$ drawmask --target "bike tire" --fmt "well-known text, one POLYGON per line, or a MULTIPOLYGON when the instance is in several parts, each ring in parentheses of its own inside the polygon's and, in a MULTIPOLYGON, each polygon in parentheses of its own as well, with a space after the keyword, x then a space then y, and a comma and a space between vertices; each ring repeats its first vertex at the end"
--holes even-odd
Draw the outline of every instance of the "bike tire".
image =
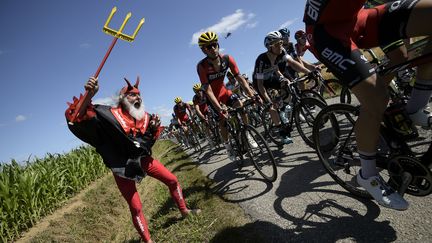
POLYGON ((340 93, 340 103, 352 104, 351 103, 352 101, 351 92, 348 87, 344 86, 343 86, 340 93))
POLYGON ((313 127, 315 119, 317 115, 321 110, 327 106, 327 104, 323 102, 319 99, 311 97, 301 98, 300 102, 294 107, 294 113, 293 113, 297 130, 299 134, 305 143, 312 148, 315 148, 313 137, 313 127), (300 118, 300 114, 304 117, 304 121, 300 118))
POLYGON ((264 135, 272 142, 279 147, 284 145, 283 141, 281 140, 283 139, 279 134, 279 128, 275 127, 271 118, 270 111, 269 113, 269 108, 267 108, 262 111, 261 116, 262 123, 264 130, 264 135))
POLYGON ((324 103, 327 103, 325 99, 319 92, 312 90, 305 90, 301 92, 301 98, 308 98, 310 97, 315 98, 320 100, 324 103))
POLYGON ((359 112, 359 108, 349 104, 333 104, 324 108, 316 117, 313 129, 313 137, 316 151, 321 162, 327 172, 335 181, 335 182, 354 195, 364 198, 371 198, 368 192, 357 184, 356 177, 361 167, 357 151, 357 147, 353 127, 359 112))
POLYGON ((254 166, 262 177, 269 182, 274 182, 277 178, 277 171, 276 162, 272 152, 271 151, 268 144, 261 134, 251 125, 245 125, 244 129, 241 134, 242 146, 247 145, 243 148, 247 149, 245 155, 252 161, 254 166), (257 146, 255 147, 251 144, 248 141, 246 134, 248 133, 255 142, 257 146))

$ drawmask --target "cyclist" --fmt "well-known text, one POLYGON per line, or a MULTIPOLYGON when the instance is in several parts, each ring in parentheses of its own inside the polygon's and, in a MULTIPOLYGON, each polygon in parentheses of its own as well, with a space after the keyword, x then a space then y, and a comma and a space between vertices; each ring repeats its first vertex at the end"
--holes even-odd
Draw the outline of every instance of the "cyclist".
POLYGON ((170 126, 169 126, 172 132, 172 133, 180 144, 181 146, 185 146, 185 143, 184 143, 182 138, 178 130, 180 129, 180 125, 178 120, 174 113, 172 113, 172 119, 170 121, 170 126))
POLYGON ((196 114, 202 123, 204 127, 204 132, 206 133, 210 146, 213 146, 213 141, 211 138, 211 134, 209 124, 209 116, 210 112, 214 112, 214 108, 211 108, 211 104, 209 104, 209 99, 208 101, 207 97, 202 89, 202 87, 201 83, 198 83, 193 86, 193 90, 195 94, 192 99, 194 108, 195 108, 196 114))
MULTIPOLYGON (((176 97, 174 100, 175 104, 173 108, 174 113, 179 125, 186 137, 186 138, 189 136, 189 132, 190 132, 187 126, 187 124, 193 123, 191 119, 192 115, 192 110, 190 105, 184 102, 183 102, 181 97, 176 97)), ((189 139, 185 139, 186 146, 189 146, 189 141, 187 140, 189 139)))
MULTIPOLYGON (((289 55, 296 61, 298 62, 304 67, 311 71, 317 69, 319 69, 319 66, 316 66, 309 63, 304 60, 297 53, 295 45, 291 42, 290 41, 290 32, 287 28, 283 28, 278 31, 282 34, 283 48, 284 52, 289 55)), ((288 65, 288 66, 283 73, 283 75, 291 79, 294 79, 299 77, 298 70, 294 69, 292 66, 288 65)), ((298 84, 299 88, 302 90, 306 89, 306 83, 302 82, 298 84)))
MULTIPOLYGON (((241 87, 241 86, 234 77, 234 76, 231 71, 229 71, 227 72, 227 76, 228 82, 226 83, 226 87, 227 89, 232 91, 232 93, 233 93, 240 97, 247 97, 247 95, 246 95, 241 87)), ((249 85, 250 89, 252 89, 251 85, 250 87, 249 85)), ((244 79, 244 76, 243 77, 244 79)))
MULTIPOLYGON (((308 0, 305 7, 304 21, 306 25, 307 38, 311 46, 311 50, 318 59, 328 67, 337 78, 350 88, 361 104, 361 111, 355 128, 358 151, 360 155, 361 169, 357 177, 358 184, 366 189, 377 202, 383 206, 399 210, 404 210, 408 208, 408 202, 395 191, 391 189, 379 175, 376 165, 376 151, 379 135, 379 127, 389 100, 386 84, 378 77, 371 65, 358 48, 370 48, 391 43, 391 42, 409 37, 429 35, 432 31, 432 26, 423 24, 424 19, 430 19, 432 12, 432 1, 426 0, 418 0, 396 1, 381 5, 371 9, 363 9, 364 0, 308 0)), ((432 90, 432 80, 431 64, 418 67, 417 79, 428 90, 432 90)), ((426 51, 432 50, 430 41, 426 51)), ((429 100, 417 102, 425 104, 429 100)))
POLYGON ((299 30, 297 31, 296 31, 294 36, 296 40, 296 44, 294 46, 300 63, 301 62, 307 69, 311 70, 320 69, 319 66, 314 65, 310 63, 303 59, 303 57, 305 53, 310 47, 310 46, 307 42, 306 38, 306 34, 303 30, 299 30))
POLYGON ((272 103, 273 103, 266 90, 269 88, 279 90, 288 84, 289 81, 283 74, 288 65, 292 66, 295 70, 306 73, 310 73, 310 71, 302 66, 299 62, 295 61, 291 56, 283 52, 282 41, 282 35, 277 31, 272 31, 267 34, 264 40, 264 44, 267 49, 267 51, 259 55, 256 60, 253 76, 254 85, 257 89, 263 100, 268 104, 272 104, 269 111, 273 122, 276 127, 279 127, 280 134, 283 138, 283 143, 287 144, 292 143, 292 139, 289 136, 289 131, 281 125, 280 117, 272 103))
MULTIPOLYGON (((228 133, 225 127, 223 119, 227 117, 227 111, 223 108, 219 102, 235 108, 242 107, 242 103, 237 96, 227 89, 223 82, 228 69, 230 69, 234 77, 250 97, 254 98, 254 95, 245 79, 239 74, 239 70, 233 57, 229 55, 219 53, 219 48, 218 37, 216 33, 211 31, 200 34, 198 42, 199 47, 206 57, 197 63, 197 69, 198 75, 202 84, 202 88, 218 113, 219 119, 219 124, 221 135, 228 153, 230 160, 235 160, 235 156, 228 141, 228 133)), ((248 134, 248 139, 250 144, 255 147, 257 145, 248 134)), ((242 112, 242 116, 245 122, 248 122, 246 115, 242 112)))

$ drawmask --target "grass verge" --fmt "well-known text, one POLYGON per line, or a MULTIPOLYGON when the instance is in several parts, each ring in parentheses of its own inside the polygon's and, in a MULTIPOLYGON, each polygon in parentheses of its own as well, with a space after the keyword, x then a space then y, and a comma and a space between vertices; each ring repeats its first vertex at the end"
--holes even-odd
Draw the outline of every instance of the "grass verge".
MULTIPOLYGON (((248 226, 251 222, 238 205, 227 202, 211 191, 211 181, 204 177, 193 161, 175 144, 170 141, 158 141, 153 148, 154 157, 158 159, 170 169, 178 178, 181 184, 188 206, 194 208, 201 208, 204 212, 199 216, 182 219, 179 212, 169 194, 168 188, 162 183, 151 177, 147 177, 137 186, 143 205, 143 210, 148 222, 152 239, 156 242, 263 242, 262 238, 248 226)), ((139 237, 133 226, 127 204, 121 196, 110 174, 97 182, 95 186, 85 192, 81 203, 73 210, 51 220, 48 227, 35 235, 27 238, 28 242, 140 242, 139 237)))

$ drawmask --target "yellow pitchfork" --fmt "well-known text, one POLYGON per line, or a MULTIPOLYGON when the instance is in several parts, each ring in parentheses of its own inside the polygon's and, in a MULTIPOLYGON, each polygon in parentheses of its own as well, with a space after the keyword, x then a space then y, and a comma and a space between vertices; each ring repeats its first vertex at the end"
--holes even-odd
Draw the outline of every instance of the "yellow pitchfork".
MULTIPOLYGON (((130 11, 126 16, 122 24, 118 30, 115 30, 108 27, 108 25, 110 22, 117 9, 115 6, 111 11, 111 12, 103 27, 103 31, 107 34, 114 36, 114 38, 109 47, 94 76, 97 78, 105 63, 112 50, 116 43, 119 38, 129 42, 133 42, 138 32, 146 20, 143 17, 140 21, 132 36, 127 35, 122 32, 126 24, 132 15, 130 11)), ((88 91, 85 91, 84 97, 80 101, 76 107, 80 108, 75 110, 70 122, 73 123, 80 115, 84 114, 85 110, 84 110, 88 105, 90 101, 91 97, 88 95, 88 91)))

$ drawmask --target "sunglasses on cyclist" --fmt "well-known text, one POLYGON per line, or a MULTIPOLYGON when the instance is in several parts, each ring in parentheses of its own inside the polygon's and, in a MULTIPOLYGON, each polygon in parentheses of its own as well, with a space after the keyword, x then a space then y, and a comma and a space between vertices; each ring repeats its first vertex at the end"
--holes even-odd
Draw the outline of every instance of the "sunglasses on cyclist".
POLYGON ((208 50, 215 49, 217 49, 219 45, 217 44, 219 43, 211 43, 213 44, 206 45, 204 48, 208 50))
POLYGON ((280 40, 280 41, 275 42, 270 45, 272 46, 282 46, 283 45, 283 41, 280 40))

